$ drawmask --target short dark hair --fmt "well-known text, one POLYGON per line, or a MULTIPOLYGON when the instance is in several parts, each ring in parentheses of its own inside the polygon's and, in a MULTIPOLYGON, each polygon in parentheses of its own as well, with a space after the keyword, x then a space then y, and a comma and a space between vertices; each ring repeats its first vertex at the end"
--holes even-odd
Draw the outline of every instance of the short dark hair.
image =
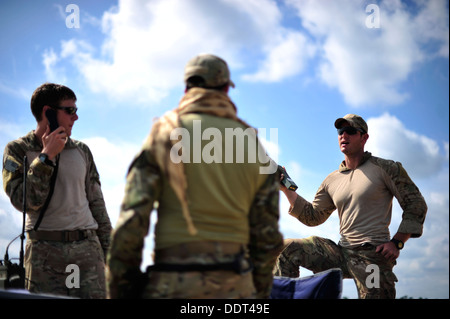
POLYGON ((219 90, 223 90, 230 84, 226 83, 223 85, 216 87, 207 87, 206 84, 205 80, 200 76, 190 76, 186 81, 186 90, 188 90, 192 88, 197 87, 211 89, 219 90))
POLYGON ((69 88, 63 85, 52 83, 46 82, 38 87, 33 93, 30 101, 31 110, 35 118, 38 122, 42 120, 42 110, 45 105, 52 106, 59 106, 60 101, 69 99, 77 101, 75 93, 69 88))

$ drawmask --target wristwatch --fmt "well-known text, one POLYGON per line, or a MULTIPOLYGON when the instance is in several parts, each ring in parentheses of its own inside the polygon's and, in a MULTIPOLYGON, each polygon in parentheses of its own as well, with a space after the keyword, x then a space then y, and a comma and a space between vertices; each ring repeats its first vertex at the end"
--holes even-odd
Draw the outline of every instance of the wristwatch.
POLYGON ((40 161, 45 164, 53 167, 54 166, 55 166, 53 162, 50 160, 49 159, 47 154, 43 153, 41 153, 40 155, 39 153, 39 157, 38 155, 40 161))
POLYGON ((404 242, 400 240, 393 238, 392 237, 391 242, 393 242, 395 244, 396 248, 400 250, 403 249, 404 245, 404 242))

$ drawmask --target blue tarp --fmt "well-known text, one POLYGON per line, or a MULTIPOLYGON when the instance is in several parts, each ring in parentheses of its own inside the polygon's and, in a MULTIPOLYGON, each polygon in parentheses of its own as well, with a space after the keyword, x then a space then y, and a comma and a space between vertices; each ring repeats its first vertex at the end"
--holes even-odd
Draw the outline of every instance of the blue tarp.
POLYGON ((340 299, 342 292, 342 283, 343 279, 342 270, 335 268, 323 272, 317 273, 311 276, 306 277, 294 278, 275 276, 270 298, 273 299, 340 299))

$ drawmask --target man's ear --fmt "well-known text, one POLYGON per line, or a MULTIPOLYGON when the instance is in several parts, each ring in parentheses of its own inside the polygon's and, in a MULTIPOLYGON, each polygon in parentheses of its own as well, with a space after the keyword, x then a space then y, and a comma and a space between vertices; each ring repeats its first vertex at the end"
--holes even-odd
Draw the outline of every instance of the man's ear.
POLYGON ((50 106, 46 105, 45 104, 42 110, 42 111, 44 115, 46 111, 51 108, 50 106))
POLYGON ((364 145, 366 143, 369 138, 369 134, 367 133, 363 135, 363 139, 364 145))
POLYGON ((42 110, 41 116, 41 120, 43 120, 47 121, 47 118, 45 114, 48 109, 50 109, 52 108, 48 105, 44 105, 43 109, 42 110))

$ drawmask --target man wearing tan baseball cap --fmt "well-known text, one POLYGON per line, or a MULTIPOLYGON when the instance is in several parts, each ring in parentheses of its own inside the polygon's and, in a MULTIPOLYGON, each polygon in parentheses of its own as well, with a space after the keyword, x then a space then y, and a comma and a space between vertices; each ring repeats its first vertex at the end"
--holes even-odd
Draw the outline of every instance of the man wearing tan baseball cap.
POLYGON ((214 89, 219 89, 224 88, 227 86, 235 87, 235 85, 230 78, 230 72, 227 63, 219 57, 209 54, 202 54, 190 59, 185 67, 184 81, 189 88, 194 87, 200 87, 214 89))
POLYGON ((395 298, 396 293, 395 284, 397 279, 392 270, 406 241, 410 238, 418 237, 422 235, 427 206, 418 188, 409 177, 401 163, 372 156, 369 152, 363 150, 369 137, 367 122, 361 117, 354 114, 348 114, 336 120, 334 124, 337 129, 339 146, 345 158, 337 170, 328 175, 320 186, 312 203, 282 185, 281 188, 290 202, 289 214, 308 226, 316 226, 325 222, 333 212, 337 209, 340 222, 340 240, 338 244, 328 239, 315 236, 302 239, 286 239, 284 249, 278 259, 273 273, 278 276, 299 277, 299 266, 318 272, 333 268, 341 268, 344 278, 353 278, 357 287, 359 298, 395 298), (392 212, 392 197, 396 197, 403 210, 402 220, 395 235, 391 238, 389 228, 392 212))
POLYGON ((357 115, 353 114, 348 114, 343 117, 336 120, 334 126, 338 129, 345 125, 343 124, 347 124, 350 126, 360 130, 364 133, 368 133, 368 128, 367 124, 363 118, 357 115))
POLYGON ((234 87, 227 64, 222 58, 210 54, 202 54, 190 59, 185 68, 184 80, 186 85, 185 93, 177 108, 167 113, 154 123, 150 134, 141 151, 131 165, 127 181, 127 189, 118 223, 113 233, 108 265, 108 293, 111 298, 129 298, 135 296, 142 298, 268 298, 273 284, 272 269, 283 243, 278 224, 278 214, 279 182, 277 174, 260 174, 260 163, 248 161, 229 163, 222 156, 231 146, 237 158, 237 143, 239 142, 246 153, 250 150, 250 139, 258 140, 255 134, 230 146, 227 138, 215 138, 225 136, 227 131, 243 131, 251 128, 237 116, 237 109, 228 95, 229 86, 234 87), (147 274, 140 275, 139 269, 143 244, 148 230, 150 214, 156 201, 158 222, 155 228, 155 242, 154 263, 147 274), (175 148, 183 142, 188 146, 194 145, 187 156, 185 147, 175 148), (215 144, 213 151, 207 147, 215 144), (174 162, 174 156, 182 160, 174 162))

